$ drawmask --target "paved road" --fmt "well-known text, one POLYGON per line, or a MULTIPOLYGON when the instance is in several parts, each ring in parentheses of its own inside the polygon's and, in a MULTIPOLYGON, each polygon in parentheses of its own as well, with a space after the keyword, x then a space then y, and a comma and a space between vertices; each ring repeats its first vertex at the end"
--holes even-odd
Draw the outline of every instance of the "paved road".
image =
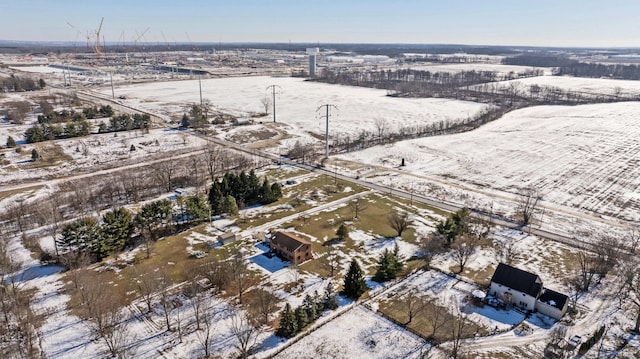
MULTIPOLYGON (((465 207, 460 204, 433 199, 417 194, 384 186, 369 182, 364 179, 358 179, 319 167, 286 159, 276 155, 253 149, 246 148, 245 146, 218 138, 211 137, 198 133, 192 133, 195 135, 218 145, 227 147, 256 156, 266 158, 276 162, 288 165, 338 178, 344 181, 356 184, 382 193, 386 193, 397 196, 430 206, 448 212, 455 212, 465 207)), ((496 215, 491 215, 494 224, 532 234, 545 239, 562 243, 569 246, 584 248, 592 250, 598 249, 593 244, 562 234, 538 228, 527 226, 523 226, 515 221, 496 215)), ((477 210, 471 209, 471 216, 480 219, 486 219, 487 215, 477 210)))

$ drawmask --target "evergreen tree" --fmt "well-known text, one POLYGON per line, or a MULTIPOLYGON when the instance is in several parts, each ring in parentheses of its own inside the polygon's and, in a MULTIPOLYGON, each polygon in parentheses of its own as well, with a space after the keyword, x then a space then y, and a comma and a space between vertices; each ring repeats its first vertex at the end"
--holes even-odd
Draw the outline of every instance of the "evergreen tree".
POLYGON ((344 240, 348 235, 348 229, 347 227, 344 223, 340 225, 336 232, 336 234, 339 240, 344 240))
POLYGON ((282 197, 282 191, 281 187, 279 183, 276 182, 271 185, 271 192, 272 192, 274 197, 276 200, 282 197))
POLYGON ((386 248, 380 255, 378 262, 378 267, 373 279, 378 282, 384 282, 391 279, 395 277, 392 270, 392 256, 386 248))
POLYGON ((219 214, 223 212, 222 207, 224 196, 221 190, 221 183, 216 181, 211 185, 209 193, 209 205, 211 209, 212 214, 219 214))
POLYGON ((392 259, 392 269, 395 275, 396 275, 401 272, 404 266, 403 260, 400 254, 399 253, 399 247, 397 243, 397 241, 395 245, 394 244, 394 249, 392 259))
POLYGON ((122 250, 129 240, 133 230, 133 218, 131 212, 124 208, 120 207, 105 213, 102 219, 103 219, 102 234, 103 240, 109 248, 109 253, 122 250))
POLYGON ((318 318, 319 314, 317 310, 317 308, 315 300, 308 294, 304 298, 303 302, 302 307, 305 312, 308 322, 310 323, 314 321, 318 318))
POLYGON ((34 148, 33 150, 32 148, 31 155, 32 161, 38 161, 40 158, 40 156, 37 150, 34 148))
POLYGON ((295 317, 297 324, 298 331, 302 331, 310 322, 310 318, 308 318, 307 313, 304 307, 303 306, 299 306, 294 310, 295 317))
POLYGON ((29 128, 25 131, 25 138, 28 143, 32 143, 45 141, 46 137, 45 138, 45 133, 42 127, 37 125, 29 128))
POLYGON ((273 202, 277 200, 272 191, 267 179, 265 178, 260 189, 259 198, 259 202, 262 204, 268 204, 273 202))
POLYGON ((238 206, 234 197, 230 195, 228 195, 223 199, 221 211, 222 213, 226 213, 232 215, 236 215, 239 211, 238 206))
POLYGON ((384 282, 396 278, 398 273, 402 270, 403 266, 402 258, 400 258, 398 245, 396 244, 393 252, 389 252, 387 248, 381 254, 378 260, 378 267, 373 279, 378 282, 384 282))
POLYGON ((16 145, 16 143, 12 136, 8 136, 6 146, 10 148, 15 147, 16 145))
POLYGON ((92 217, 84 217, 67 224, 63 227, 61 232, 62 236, 58 242, 58 246, 64 251, 83 252, 85 251, 91 253, 99 261, 108 254, 102 241, 100 228, 96 219, 92 217))
POLYGON ((281 337, 290 338, 294 336, 298 332, 298 328, 296 319, 295 315, 291 309, 290 303, 286 303, 285 307, 281 313, 280 322, 280 326, 275 334, 281 337))
POLYGON ((209 215, 209 205, 204 197, 200 195, 194 195, 186 198, 185 204, 186 208, 186 213, 190 221, 199 222, 203 221, 207 219, 209 215))
POLYGON ((342 293, 347 297, 353 299, 357 299, 368 290, 366 283, 363 276, 363 272, 357 261, 353 259, 350 264, 347 274, 344 279, 344 287, 342 293))
POLYGON ((323 301, 322 301, 324 309, 333 310, 337 308, 338 308, 338 302, 337 293, 336 293, 332 283, 330 282, 326 286, 323 297, 323 301))

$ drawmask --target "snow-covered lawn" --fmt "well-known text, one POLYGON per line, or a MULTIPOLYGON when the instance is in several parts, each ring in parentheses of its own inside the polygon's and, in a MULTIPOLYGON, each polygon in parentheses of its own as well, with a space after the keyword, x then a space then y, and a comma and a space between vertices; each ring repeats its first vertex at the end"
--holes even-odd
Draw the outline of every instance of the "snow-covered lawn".
POLYGON ((412 140, 367 149, 362 151, 339 156, 346 159, 391 168, 398 165, 398 159, 405 158, 406 166, 402 170, 416 175, 433 176, 480 190, 496 190, 513 194, 519 193, 521 188, 531 187, 539 190, 546 202, 634 220, 640 219, 640 167, 638 161, 640 150, 640 124, 637 120, 637 114, 640 110, 640 103, 636 102, 575 106, 540 106, 515 111, 474 131, 460 134, 412 140))
POLYGON ((419 358, 424 345, 423 340, 373 312, 357 305, 343 315, 317 330, 277 355, 278 358, 289 359, 320 358, 419 358))

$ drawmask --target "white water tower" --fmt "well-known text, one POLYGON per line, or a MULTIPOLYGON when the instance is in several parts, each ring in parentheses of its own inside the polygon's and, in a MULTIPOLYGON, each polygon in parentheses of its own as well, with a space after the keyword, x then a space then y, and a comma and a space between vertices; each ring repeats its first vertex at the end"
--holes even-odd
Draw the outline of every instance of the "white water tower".
POLYGON ((315 47, 317 48, 306 48, 306 52, 309 56, 309 77, 314 77, 316 72, 316 56, 319 52, 319 48, 315 47))

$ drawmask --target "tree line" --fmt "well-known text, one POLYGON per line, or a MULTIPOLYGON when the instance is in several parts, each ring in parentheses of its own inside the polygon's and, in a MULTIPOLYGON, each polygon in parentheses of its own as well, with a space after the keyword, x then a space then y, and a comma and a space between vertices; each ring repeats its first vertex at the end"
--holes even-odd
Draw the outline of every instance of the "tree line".
POLYGON ((34 91, 40 89, 44 89, 46 86, 46 82, 41 78, 37 81, 29 77, 18 77, 13 74, 6 78, 0 78, 0 93, 13 92, 34 91))
POLYGON ((24 135, 27 143, 32 143, 58 139, 70 138, 88 136, 91 132, 91 125, 86 119, 98 118, 111 116, 108 126, 103 122, 99 123, 98 133, 102 133, 143 129, 148 130, 151 120, 149 114, 135 114, 132 116, 128 114, 115 115, 113 110, 109 105, 98 108, 94 107, 85 108, 82 112, 78 112, 71 110, 51 111, 45 114, 38 115, 38 125, 31 127, 26 130, 24 135))
POLYGON ((263 205, 277 201, 282 195, 281 186, 277 183, 270 184, 266 177, 261 182, 252 169, 248 174, 242 170, 238 175, 231 172, 226 173, 220 180, 214 180, 209 191, 209 203, 213 214, 234 213, 240 208, 258 203, 263 205))
POLYGON ((98 133, 118 132, 123 131, 135 130, 140 129, 148 130, 150 125, 151 121, 150 115, 146 114, 139 114, 137 113, 132 116, 127 113, 113 116, 109 119, 109 125, 105 124, 104 122, 100 122, 98 129, 98 133))
POLYGON ((329 283, 326 288, 322 298, 316 291, 313 296, 306 294, 302 304, 294 309, 287 302, 280 315, 280 322, 279 327, 276 332, 276 335, 286 338, 291 338, 303 330, 314 322, 322 315, 325 310, 335 310, 338 306, 337 292, 334 291, 333 284, 329 283))
POLYGON ((541 54, 536 54, 532 55, 524 55, 502 58, 502 64, 513 65, 543 67, 553 67, 553 75, 563 76, 598 78, 606 78, 630 80, 636 80, 640 79, 640 66, 635 64, 616 64, 590 63, 582 62, 561 56, 556 56, 541 54))
POLYGON ((149 257, 152 243, 163 235, 173 232, 176 226, 192 225, 207 220, 209 215, 209 206, 203 195, 186 196, 179 201, 180 207, 176 208, 171 200, 165 199, 151 202, 146 204, 135 214, 122 207, 114 209, 104 214, 100 221, 94 217, 86 216, 64 225, 61 230, 61 237, 55 240, 57 254, 62 253, 68 262, 76 263, 80 257, 87 256, 95 261, 99 261, 111 254, 124 250, 126 246, 134 245, 136 241, 132 234, 137 233, 138 239, 142 239, 149 257))
POLYGON ((387 70, 361 70, 337 71, 325 69, 313 80, 327 83, 385 89, 393 96, 416 97, 445 97, 478 101, 495 102, 497 99, 485 98, 474 91, 469 92, 466 88, 470 86, 484 83, 517 79, 542 75, 542 70, 530 69, 519 72, 500 73, 492 71, 461 71, 457 73, 445 72, 435 72, 411 69, 387 70))

